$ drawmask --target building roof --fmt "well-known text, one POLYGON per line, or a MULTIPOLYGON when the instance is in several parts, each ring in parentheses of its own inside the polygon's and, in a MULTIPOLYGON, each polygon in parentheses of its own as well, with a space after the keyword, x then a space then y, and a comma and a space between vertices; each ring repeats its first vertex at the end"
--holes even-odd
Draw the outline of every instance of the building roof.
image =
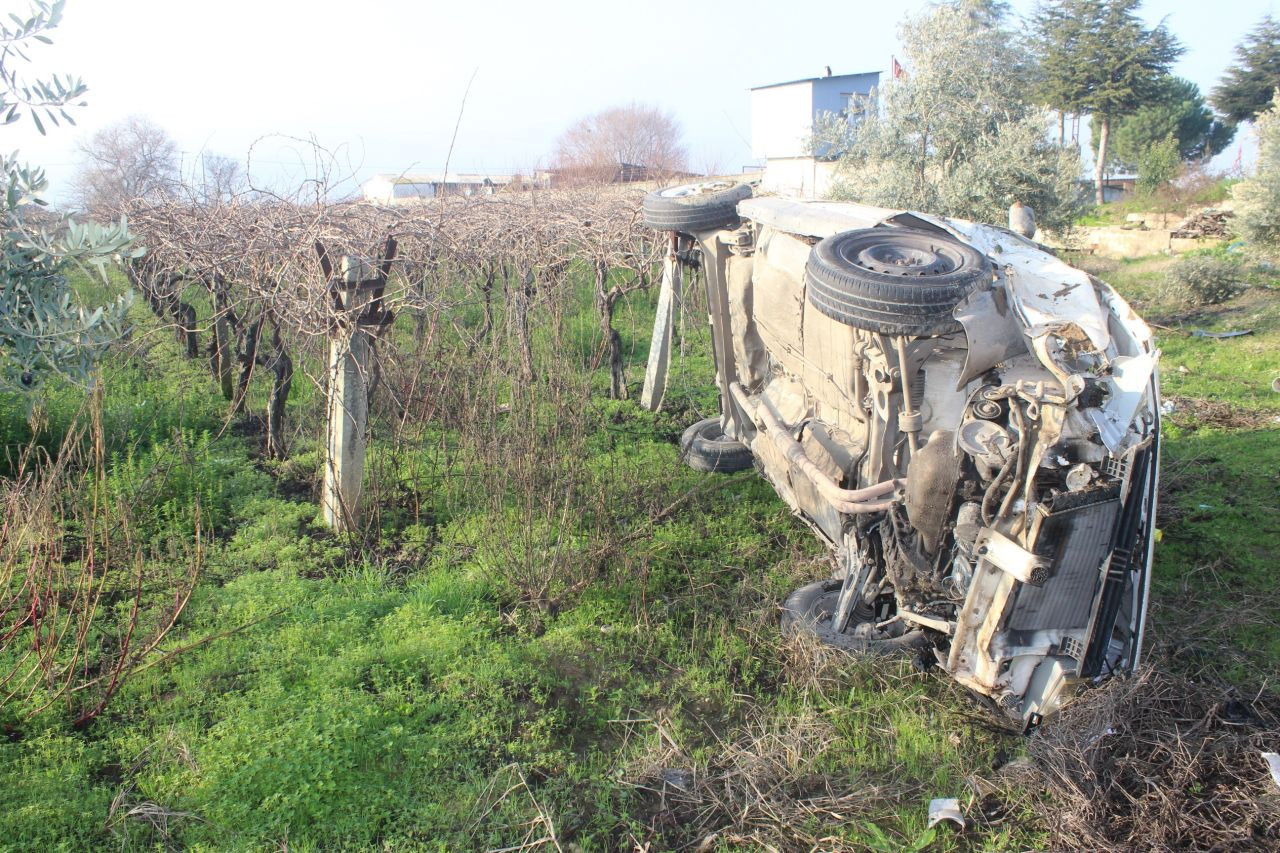
POLYGON ((824 76, 805 78, 784 82, 774 83, 755 87, 751 87, 750 91, 754 91, 771 88, 798 84, 803 83, 810 83, 822 80, 836 80, 874 75, 878 75, 883 72, 877 71, 869 71, 867 72, 862 72, 838 75, 834 75, 829 77, 824 76))

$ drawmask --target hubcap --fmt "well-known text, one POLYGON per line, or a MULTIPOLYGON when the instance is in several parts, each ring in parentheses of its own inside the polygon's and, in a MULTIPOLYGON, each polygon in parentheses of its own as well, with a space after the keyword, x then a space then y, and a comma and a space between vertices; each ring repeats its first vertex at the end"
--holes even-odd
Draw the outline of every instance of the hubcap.
POLYGON ((953 271, 961 266, 963 262, 959 254, 946 245, 910 245, 894 242, 875 243, 860 250, 851 261, 859 267, 882 274, 921 277, 942 275, 953 271))
POLYGON ((660 191, 661 197, 680 198, 714 193, 732 188, 737 183, 729 181, 708 181, 671 187, 660 191))

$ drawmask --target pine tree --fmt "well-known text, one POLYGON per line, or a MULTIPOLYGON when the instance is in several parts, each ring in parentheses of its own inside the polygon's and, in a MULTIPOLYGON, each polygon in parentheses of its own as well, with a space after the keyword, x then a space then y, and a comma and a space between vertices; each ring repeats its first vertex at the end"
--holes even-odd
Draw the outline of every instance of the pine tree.
POLYGON ((1079 58, 1082 41, 1085 35, 1085 21, 1068 10, 1065 3, 1038 5, 1032 19, 1035 30, 1032 43, 1039 60, 1036 94, 1040 101, 1057 112, 1059 145, 1065 145, 1065 114, 1081 112, 1083 102, 1079 94, 1085 87, 1080 77, 1082 70, 1079 58))
POLYGON ((1280 24, 1267 14, 1235 49, 1236 63, 1227 69, 1220 84, 1212 92, 1211 99, 1215 108, 1231 122, 1251 121, 1270 106, 1275 89, 1280 86, 1280 24))
MULTIPOLYGON (((1176 142, 1178 159, 1185 161, 1205 160, 1223 151, 1235 135, 1235 125, 1220 120, 1207 105, 1196 84, 1183 78, 1169 76, 1161 83, 1159 95, 1130 114, 1113 120, 1111 151, 1108 167, 1135 168, 1151 147, 1161 143, 1171 135, 1176 142)), ((1095 124, 1092 128, 1092 146, 1097 149, 1100 127, 1095 124)))
POLYGON ((1062 0, 1055 4, 1041 6, 1037 14, 1037 39, 1042 51, 1043 92, 1052 93, 1060 110, 1065 106, 1088 115, 1099 125, 1099 140, 1095 167, 1096 201, 1103 203, 1103 180, 1112 122, 1156 98, 1173 62, 1184 50, 1163 24, 1148 30, 1136 13, 1142 0, 1062 0))

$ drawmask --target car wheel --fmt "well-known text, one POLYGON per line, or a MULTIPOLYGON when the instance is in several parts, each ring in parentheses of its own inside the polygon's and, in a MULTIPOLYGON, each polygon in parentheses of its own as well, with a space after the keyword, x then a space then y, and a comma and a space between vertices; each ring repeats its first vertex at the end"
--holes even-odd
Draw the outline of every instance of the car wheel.
POLYGON ((796 590, 784 602, 781 618, 781 631, 785 637, 805 632, 812 632, 821 642, 847 651, 865 654, 912 655, 931 644, 926 631, 916 628, 906 630, 897 635, 875 630, 874 625, 867 625, 875 618, 869 610, 855 609, 849 624, 843 632, 834 631, 833 620, 843 583, 838 579, 827 579, 811 583, 796 590))
POLYGON ((670 187, 648 194, 643 201, 644 219, 647 225, 661 231, 675 231, 689 234, 734 225, 738 222, 737 203, 752 196, 752 185, 731 180, 711 180, 670 187))
POLYGON ((956 305, 980 285, 990 283, 992 276, 990 261, 976 249, 949 237, 934 232, 904 228, 870 228, 838 233, 819 242, 811 250, 806 268, 806 289, 810 303, 820 312, 841 323, 874 332, 898 335, 925 336, 948 334, 962 329, 952 312, 956 305))
POLYGON ((709 418, 696 423, 685 430, 680 440, 681 456, 685 463, 696 470, 714 473, 730 473, 748 469, 754 465, 754 459, 750 449, 740 442, 726 437, 719 418, 709 418))

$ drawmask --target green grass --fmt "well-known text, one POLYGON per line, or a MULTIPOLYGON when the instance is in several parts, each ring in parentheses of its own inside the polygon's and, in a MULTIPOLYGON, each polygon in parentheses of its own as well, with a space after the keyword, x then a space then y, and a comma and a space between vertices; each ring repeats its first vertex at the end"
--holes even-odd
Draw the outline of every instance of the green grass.
MULTIPOLYGON (((675 443, 682 428, 717 407, 705 323, 690 305, 664 413, 649 414, 630 401, 604 401, 605 370, 584 377, 595 393, 581 415, 581 434, 556 438, 545 411, 526 422, 583 455, 582 465, 541 470, 551 494, 571 478, 583 491, 571 517, 530 526, 522 492, 455 478, 465 446, 455 431, 432 425, 401 444, 375 443, 370 466, 384 500, 376 529, 360 548, 319 526, 309 489, 319 468, 319 434, 299 434, 290 460, 266 465, 253 435, 225 428, 225 408, 203 364, 189 364, 144 312, 137 318, 145 349, 122 348, 104 370, 104 418, 112 424, 109 475, 113 495, 136 495, 137 536, 152 559, 180 568, 197 501, 208 538, 203 576, 182 619, 148 666, 128 681, 98 721, 77 731, 59 707, 29 719, 11 702, 0 716, 0 847, 19 849, 480 849, 518 845, 548 832, 585 850, 697 846, 700 818, 731 825, 763 790, 784 807, 829 795, 848 797, 826 811, 798 811, 774 839, 824 838, 824 848, 949 850, 1038 850, 1050 836, 1033 798, 1017 797, 1004 819, 987 820, 970 786, 1022 751, 1021 738, 993 729, 964 689, 900 661, 826 660, 784 645, 776 629, 777 604, 792 588, 827 571, 818 542, 752 472, 716 479, 681 466, 675 443), (564 541, 590 582, 552 607, 534 606, 511 581, 522 544, 544 549, 564 541), (654 775, 664 769, 693 770, 733 807, 685 806, 654 775), (925 829, 928 800, 957 795, 974 821, 965 833, 925 829)), ((1226 676, 1250 685, 1280 662, 1274 631, 1278 447, 1275 400, 1260 388, 1279 367, 1274 292, 1260 289, 1192 317, 1159 301, 1164 259, 1093 266, 1158 323, 1168 392, 1218 404, 1210 423, 1189 406, 1166 419, 1166 488, 1155 579, 1154 634, 1176 663, 1215 662, 1226 676), (1235 327, 1255 326, 1254 336, 1220 341, 1190 338, 1178 329, 1235 327)), ((632 394, 638 394, 653 308, 652 293, 634 295, 618 312, 632 394)), ((567 325, 574 365, 594 357, 596 326, 585 291, 567 325)), ((79 400, 73 389, 55 389, 49 405, 49 443, 71 422, 79 400)), ((31 437, 23 402, 0 404, 0 428, 11 443, 31 437)), ((307 430, 315 393, 300 376, 291 406, 307 430)), ((757 849, 726 837, 714 849, 757 849)))
MULTIPOLYGON (((590 849, 614 849, 631 833, 643 838, 645 802, 617 785, 618 771, 650 749, 649 735, 628 741, 629 719, 663 720, 695 764, 709 760, 745 719, 763 709, 782 731, 796 713, 827 715, 838 736, 811 769, 854 781, 958 792, 975 757, 993 754, 998 738, 986 734, 952 745, 941 722, 964 709, 950 686, 924 676, 908 676, 889 693, 874 669, 830 696, 789 685, 771 618, 772 604, 798 580, 793 564, 817 549, 764 484, 750 474, 737 476, 620 556, 619 571, 557 615, 526 623, 500 605, 506 596, 472 550, 477 524, 499 537, 490 520, 461 515, 434 533, 438 543, 407 577, 390 580, 378 566, 345 560, 312 523, 315 507, 244 491, 237 530, 210 558, 209 576, 226 581, 201 587, 170 647, 252 625, 136 676, 112 704, 110 716, 85 733, 72 732, 53 715, 10 724, 11 741, 0 746, 5 833, 47 850, 117 843, 136 849, 168 840, 153 827, 120 815, 104 830, 108 804, 123 789, 129 804, 156 803, 178 814, 169 831, 182 845, 200 848, 320 847, 465 849, 509 843, 518 821, 531 819, 531 801, 513 801, 490 811, 491 788, 515 767, 535 787, 539 805, 557 815, 557 831, 590 849)), ((615 452, 679 472, 673 445, 652 441, 615 452)), ((914 801, 879 824, 906 837, 923 831, 923 806, 914 801)), ((697 476, 681 472, 674 489, 693 487, 697 476)))
POLYGON ((1153 624, 1156 637, 1169 646, 1174 659, 1196 668, 1208 665, 1215 673, 1239 684, 1259 686, 1264 675, 1280 666, 1280 645, 1272 628, 1280 618, 1280 595, 1276 594, 1275 559, 1280 550, 1280 395, 1273 387, 1280 374, 1280 276, 1262 266, 1248 273, 1251 289, 1219 305, 1190 307, 1169 301, 1161 283, 1174 259, 1157 257, 1120 261, 1078 256, 1070 259, 1112 284, 1153 324, 1161 354, 1161 390, 1174 409, 1164 420, 1163 485, 1161 517, 1162 541, 1157 549, 1153 624), (1250 335, 1220 339, 1193 336, 1196 329, 1208 331, 1249 330, 1250 335))
POLYGON ((1199 629, 1176 640, 1196 665, 1211 657, 1219 674, 1240 685, 1256 685, 1280 664, 1280 640, 1273 628, 1280 616, 1280 598, 1276 585, 1276 555, 1280 553, 1280 423, 1256 428, 1205 428, 1175 416, 1165 430, 1163 539, 1158 549, 1155 578, 1160 612, 1176 626, 1179 608, 1199 629))
MULTIPOLYGON (((117 497, 135 495, 136 536, 153 560, 177 561, 199 515, 208 539, 203 576, 177 628, 156 652, 172 655, 134 675, 94 724, 76 731, 59 707, 27 720, 16 701, 0 711, 0 845, 31 849, 342 849, 478 849, 518 844, 541 814, 552 817, 557 838, 589 850, 619 849, 646 838, 659 850, 701 839, 648 789, 652 762, 724 774, 745 793, 766 781, 723 761, 727 748, 753 753, 777 743, 789 803, 813 795, 815 777, 850 795, 874 786, 894 793, 845 817, 811 814, 794 830, 859 844, 904 845, 924 839, 928 798, 965 794, 969 774, 1018 749, 1017 738, 970 724, 978 709, 960 688, 901 663, 835 661, 818 676, 784 647, 776 629, 776 604, 795 586, 825 572, 820 545, 751 471, 723 479, 695 473, 678 463, 676 441, 684 425, 716 409, 707 333, 693 304, 679 342, 665 412, 650 415, 628 401, 603 401, 604 370, 589 377, 595 395, 583 418, 581 484, 607 487, 607 500, 583 505, 569 528, 547 527, 538 535, 550 542, 567 533, 584 556, 594 547, 586 532, 624 536, 601 562, 591 583, 550 610, 524 603, 500 554, 528 538, 519 498, 449 479, 451 435, 428 429, 417 444, 374 447, 371 458, 387 497, 376 539, 362 550, 336 539, 316 522, 317 508, 303 488, 318 469, 317 437, 299 436, 290 461, 259 465, 257 439, 224 427, 226 409, 202 363, 189 363, 144 312, 135 317, 144 347, 123 347, 104 369, 104 418, 112 424, 108 483, 117 497), (396 503, 410 490, 423 495, 419 504, 396 503)), ((653 294, 637 294, 618 311, 632 394, 637 396, 652 323, 653 294)), ((1014 849, 1035 843, 1037 825, 984 827, 964 839, 944 830, 932 849, 1014 849)), ((54 447, 79 406, 74 389, 54 389, 44 440, 54 447)), ((586 295, 567 325, 582 363, 594 356, 596 323, 586 295)), ((14 442, 32 438, 22 401, 6 400, 0 426, 14 442)))
POLYGON ((1181 317, 1181 333, 1170 331, 1159 334, 1163 366, 1162 379, 1167 392, 1228 403, 1253 411, 1280 412, 1280 395, 1271 386, 1280 376, 1280 290, 1253 288, 1240 297, 1219 306, 1205 306, 1181 317), (1191 333, 1197 329, 1214 332, 1249 331, 1248 335, 1224 339, 1197 337, 1191 333))
POLYGON ((1223 402, 1256 412, 1280 411, 1280 395, 1271 386, 1280 376, 1280 275, 1264 271, 1241 272, 1254 286, 1241 295, 1220 305, 1188 306, 1169 301, 1163 290, 1164 277, 1175 262, 1171 257, 1159 256, 1119 261, 1074 254, 1067 257, 1070 262, 1081 266, 1117 288, 1153 326, 1161 353, 1161 380, 1163 393, 1223 402), (1196 330, 1208 332, 1247 331, 1248 335, 1223 339, 1195 336, 1196 330))

